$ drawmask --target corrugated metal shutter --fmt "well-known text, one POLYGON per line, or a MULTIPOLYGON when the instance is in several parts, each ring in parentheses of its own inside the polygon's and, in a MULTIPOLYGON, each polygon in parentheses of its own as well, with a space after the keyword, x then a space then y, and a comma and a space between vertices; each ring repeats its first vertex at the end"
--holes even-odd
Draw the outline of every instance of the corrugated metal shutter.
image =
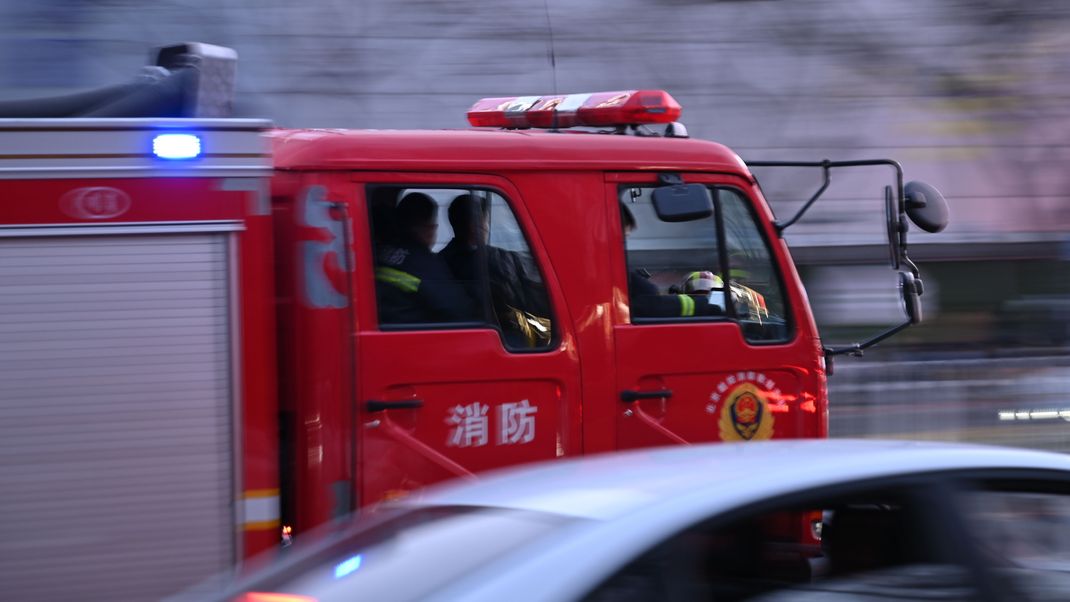
POLYGON ((0 589, 2 598, 16 600, 129 600, 158 598, 229 566, 234 561, 233 446, 228 257, 228 234, 198 234, 0 238, 0 589))

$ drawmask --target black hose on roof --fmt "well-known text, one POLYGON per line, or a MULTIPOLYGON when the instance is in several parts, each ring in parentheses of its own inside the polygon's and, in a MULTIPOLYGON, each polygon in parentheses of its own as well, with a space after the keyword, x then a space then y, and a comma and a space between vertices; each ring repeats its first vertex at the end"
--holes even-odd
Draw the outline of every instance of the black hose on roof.
POLYGON ((108 104, 121 97, 132 92, 139 84, 135 82, 121 84, 84 92, 55 97, 26 99, 0 102, 0 118, 57 118, 78 116, 88 107, 97 107, 108 104))
POLYGON ((0 118, 60 118, 83 117, 180 117, 191 116, 194 110, 195 92, 198 74, 195 68, 186 68, 170 72, 159 78, 143 77, 131 82, 63 96, 7 101, 0 102, 0 118))
POLYGON ((81 114, 85 117, 188 117, 193 115, 195 99, 194 94, 198 80, 198 71, 192 67, 171 72, 168 76, 157 81, 143 84, 132 89, 129 93, 81 114))

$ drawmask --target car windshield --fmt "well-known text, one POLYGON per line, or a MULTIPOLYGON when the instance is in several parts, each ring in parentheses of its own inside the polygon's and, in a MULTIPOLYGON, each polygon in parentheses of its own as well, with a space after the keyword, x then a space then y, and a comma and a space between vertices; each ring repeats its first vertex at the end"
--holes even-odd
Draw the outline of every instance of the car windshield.
POLYGON ((268 571, 250 581, 244 589, 262 592, 296 594, 323 602, 351 600, 358 595, 363 599, 411 600, 419 598, 483 566, 498 557, 567 524, 583 520, 553 514, 484 507, 431 507, 407 510, 371 526, 319 544, 313 553, 302 553, 300 560, 268 571))

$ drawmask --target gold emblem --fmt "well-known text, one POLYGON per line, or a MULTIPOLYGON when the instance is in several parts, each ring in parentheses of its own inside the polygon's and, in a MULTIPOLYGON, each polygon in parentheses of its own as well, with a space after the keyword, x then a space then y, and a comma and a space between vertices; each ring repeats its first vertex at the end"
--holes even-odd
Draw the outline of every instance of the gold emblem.
POLYGON ((719 423, 719 433, 722 441, 738 441, 767 440, 772 437, 774 430, 774 419, 761 388, 750 382, 744 382, 731 389, 724 397, 719 423))

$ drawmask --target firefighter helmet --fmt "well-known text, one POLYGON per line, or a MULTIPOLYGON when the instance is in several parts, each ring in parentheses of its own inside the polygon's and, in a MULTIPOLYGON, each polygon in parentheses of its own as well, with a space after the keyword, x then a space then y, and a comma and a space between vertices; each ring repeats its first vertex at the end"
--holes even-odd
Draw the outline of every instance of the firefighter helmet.
POLYGON ((688 274, 684 279, 682 284, 682 288, 685 293, 707 293, 714 289, 718 289, 723 288, 723 281, 719 276, 709 271, 696 271, 688 274))

